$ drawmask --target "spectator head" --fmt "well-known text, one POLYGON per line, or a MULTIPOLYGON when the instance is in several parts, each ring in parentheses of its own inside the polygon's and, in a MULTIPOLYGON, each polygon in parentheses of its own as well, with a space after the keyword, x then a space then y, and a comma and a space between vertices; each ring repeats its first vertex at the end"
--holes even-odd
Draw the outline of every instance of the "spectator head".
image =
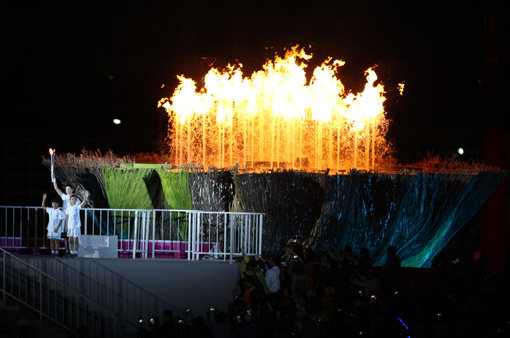
POLYGON ((484 256, 481 256, 480 259, 480 268, 483 270, 487 269, 489 265, 489 261, 488 257, 484 256))
POLYGON ((481 252, 478 250, 476 250, 473 254, 473 259, 476 263, 477 262, 479 261, 481 256, 481 252))
POLYGON ((366 276, 369 280, 370 279, 378 278, 378 274, 376 270, 373 268, 369 268, 366 274, 366 276))
POLYGON ((281 293, 281 294, 283 298, 287 298, 291 297, 289 295, 289 290, 286 288, 282 288, 281 293))
POLYGON ((280 264, 280 258, 277 254, 273 254, 268 261, 270 267, 279 266, 280 264))
POLYGON ((297 261, 292 264, 293 273, 297 274, 301 274, 305 273, 305 269, 303 263, 297 261))
POLYGON ((200 316, 195 316, 197 317, 193 317, 191 321, 191 325, 196 329, 202 329, 205 325, 204 326, 204 321, 202 317, 200 316))
POLYGON ((291 257, 295 254, 294 253, 291 247, 289 246, 285 248, 285 256, 287 257, 291 257))
POLYGON ((192 309, 188 307, 189 308, 185 308, 183 315, 184 324, 189 325, 193 324, 192 323, 193 318, 194 318, 192 309))
POLYGON ((224 312, 220 311, 215 311, 214 315, 214 319, 216 323, 222 323, 226 322, 227 318, 226 314, 224 312))
POLYGON ((387 252, 388 257, 395 257, 397 254, 397 248, 394 246, 392 245, 388 247, 387 252))
POLYGON ((169 321, 173 319, 173 311, 171 310, 164 310, 163 315, 163 317, 165 321, 169 321))
POLYGON ((250 277, 246 277, 241 280, 241 286, 244 288, 250 288, 253 284, 252 278, 250 277))
POLYGON ((326 246, 327 251, 326 252, 327 258, 328 260, 339 261, 341 258, 341 254, 332 244, 328 243, 326 246))
POLYGON ((250 260, 247 264, 246 266, 248 268, 246 269, 255 270, 258 268, 259 268, 259 261, 258 261, 254 259, 250 259, 250 260))
POLYGON ((348 255, 352 254, 352 247, 348 245, 347 244, 344 248, 343 252, 348 255))
POLYGON ((303 295, 297 295, 295 298, 295 303, 299 305, 304 306, 306 303, 306 301, 303 295))
POLYGON ((304 255, 304 246, 303 248, 302 244, 295 242, 297 243, 293 243, 293 250, 294 254, 298 256, 302 259, 303 259, 304 255))
POLYGON ((328 297, 332 296, 335 292, 335 290, 333 286, 324 286, 323 289, 323 297, 328 297))
POLYGON ((361 248, 360 251, 360 259, 361 257, 364 258, 369 258, 370 256, 369 250, 366 248, 361 248))
POLYGON ((315 255, 314 251, 310 248, 305 248, 305 259, 308 261, 314 261, 315 257, 315 255))
POLYGON ((303 327, 310 327, 312 324, 311 317, 308 315, 304 315, 306 316, 303 316, 301 320, 303 327))

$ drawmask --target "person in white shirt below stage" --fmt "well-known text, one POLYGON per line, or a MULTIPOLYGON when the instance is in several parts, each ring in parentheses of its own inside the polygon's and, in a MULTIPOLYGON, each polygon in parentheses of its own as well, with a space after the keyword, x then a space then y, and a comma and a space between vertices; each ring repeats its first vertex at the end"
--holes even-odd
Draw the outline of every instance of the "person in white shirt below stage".
MULTIPOLYGON (((63 201, 62 205, 62 209, 65 213, 68 208, 70 205, 69 200, 71 195, 73 195, 74 191, 74 187, 70 184, 66 185, 65 188, 65 193, 61 191, 58 187, 56 180, 53 183, 53 185, 55 190, 63 201)), ((66 252, 66 257, 70 256, 69 242, 69 238, 67 236, 66 232, 62 232, 62 236, 64 239, 65 248, 66 252)), ((79 204, 82 202, 78 198, 77 203, 79 204)), ((64 222, 64 228, 66 224, 64 222)))
POLYGON ((52 207, 46 207, 45 202, 47 197, 47 193, 43 193, 42 207, 46 212, 49 216, 49 220, 47 228, 47 236, 50 241, 51 256, 53 257, 58 256, 59 243, 60 237, 64 227, 63 224, 66 218, 66 215, 60 207, 60 203, 57 199, 53 199, 51 203, 52 207))
POLYGON ((87 201, 89 196, 89 192, 85 190, 84 193, 84 201, 79 204, 77 203, 78 199, 77 195, 73 195, 69 198, 70 206, 66 209, 67 220, 66 224, 67 230, 67 235, 69 239, 69 248, 71 252, 71 258, 77 257, 78 250, 79 246, 79 237, 81 233, 81 223, 79 211, 81 210, 87 201))
POLYGON ((266 283, 270 293, 273 294, 277 293, 280 289, 280 270, 278 264, 279 266, 279 257, 275 255, 269 259, 265 276, 266 283))

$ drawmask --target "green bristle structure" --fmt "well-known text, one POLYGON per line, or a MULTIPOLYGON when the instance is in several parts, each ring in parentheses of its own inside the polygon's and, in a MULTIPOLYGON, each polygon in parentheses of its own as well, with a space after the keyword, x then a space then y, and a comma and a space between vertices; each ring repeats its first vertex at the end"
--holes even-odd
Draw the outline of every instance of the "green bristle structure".
MULTIPOLYGON (((191 196, 188 181, 188 172, 184 171, 173 171, 157 170, 161 183, 162 188, 168 208, 170 209, 187 210, 191 210, 191 196)), ((187 237, 186 230, 186 222, 179 222, 179 232, 183 240, 187 237)), ((176 226, 174 223, 172 226, 176 226)))

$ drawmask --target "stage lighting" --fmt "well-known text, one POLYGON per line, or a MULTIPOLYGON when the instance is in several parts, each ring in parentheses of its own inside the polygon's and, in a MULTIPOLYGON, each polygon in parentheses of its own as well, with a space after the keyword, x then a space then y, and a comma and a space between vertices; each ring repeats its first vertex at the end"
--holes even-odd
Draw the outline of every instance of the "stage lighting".
POLYGON ((462 148, 458 148, 458 154, 463 155, 464 153, 464 149, 462 148))
POLYGON ((119 119, 113 119, 113 123, 118 125, 121 124, 121 120, 119 119))

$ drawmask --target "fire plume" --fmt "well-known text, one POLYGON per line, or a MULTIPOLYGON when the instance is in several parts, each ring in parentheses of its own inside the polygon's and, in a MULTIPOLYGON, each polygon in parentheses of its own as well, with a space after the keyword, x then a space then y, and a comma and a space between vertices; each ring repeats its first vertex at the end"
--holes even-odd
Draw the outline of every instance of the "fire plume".
POLYGON ((385 117, 384 104, 384 86, 378 81, 376 71, 372 67, 365 71, 366 85, 361 93, 347 92, 338 76, 338 69, 344 65, 344 61, 328 58, 319 66, 314 69, 310 81, 306 77, 306 66, 312 55, 296 46, 286 52, 283 58, 277 55, 248 77, 242 73, 242 64, 229 65, 224 69, 211 68, 204 78, 204 86, 198 89, 195 81, 182 75, 178 76, 179 83, 171 98, 162 98, 158 105, 165 108, 170 118, 169 134, 172 144, 172 154, 176 165, 197 162, 207 167, 227 168, 237 163, 242 167, 250 170, 265 169, 289 169, 307 171, 317 171, 329 169, 333 172, 353 169, 376 170, 382 167, 389 154, 390 145, 385 138, 388 123, 385 117))

